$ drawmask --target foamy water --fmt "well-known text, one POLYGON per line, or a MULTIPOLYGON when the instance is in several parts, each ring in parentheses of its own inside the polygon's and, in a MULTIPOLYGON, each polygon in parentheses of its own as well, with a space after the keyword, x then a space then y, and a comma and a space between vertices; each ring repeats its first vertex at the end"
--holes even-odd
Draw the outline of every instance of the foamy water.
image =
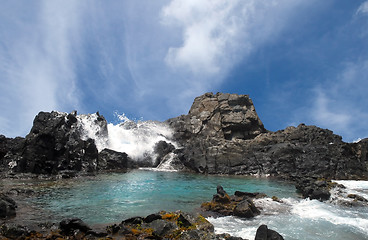
MULTIPOLYGON (((216 233, 228 233, 234 236, 241 237, 247 239, 254 239, 256 230, 261 224, 266 224, 270 228, 277 231, 286 239, 312 239, 321 240, 329 239, 333 240, 354 239, 368 239, 368 205, 359 207, 349 207, 336 204, 337 201, 321 202, 317 200, 290 198, 281 198, 282 203, 276 202, 269 198, 255 200, 255 205, 261 209, 261 215, 249 220, 233 217, 207 218, 215 227, 216 233)), ((342 184, 345 184, 347 192, 357 191, 364 192, 368 190, 368 181, 337 181, 342 184)))
POLYGON ((97 114, 90 114, 86 115, 78 115, 79 123, 84 133, 84 139, 91 138, 95 140, 98 151, 102 151, 103 149, 108 148, 120 152, 126 152, 132 159, 139 160, 149 157, 155 160, 154 149, 155 144, 162 140, 172 144, 176 147, 178 147, 176 143, 172 139, 173 132, 168 126, 167 124, 156 121, 135 121, 131 120, 124 115, 117 115, 119 122, 118 124, 108 123, 107 128, 108 136, 101 135, 101 126, 97 125, 97 114))

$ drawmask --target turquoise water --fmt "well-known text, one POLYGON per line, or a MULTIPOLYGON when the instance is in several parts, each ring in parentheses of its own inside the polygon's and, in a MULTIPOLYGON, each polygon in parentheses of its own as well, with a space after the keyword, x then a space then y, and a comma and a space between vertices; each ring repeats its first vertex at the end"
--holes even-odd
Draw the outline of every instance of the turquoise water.
POLYGON ((206 201, 210 201, 216 192, 217 185, 222 185, 229 194, 233 194, 236 190, 252 192, 263 192, 271 196, 295 196, 295 189, 293 185, 267 179, 243 177, 215 176, 210 176, 186 173, 136 170, 126 173, 101 174, 95 177, 65 180, 54 182, 41 182, 35 183, 35 188, 41 194, 36 198, 30 199, 36 206, 49 211, 57 220, 68 217, 79 217, 89 224, 100 224, 118 222, 133 216, 144 216, 161 210, 172 211, 178 210, 193 211, 206 201))
MULTIPOLYGON (((125 219, 134 216, 143 216, 163 210, 170 211, 181 210, 191 212, 198 210, 202 202, 212 200, 212 195, 216 193, 216 186, 221 184, 229 194, 233 194, 235 190, 251 192, 263 192, 270 196, 278 196, 284 203, 273 202, 270 198, 255 200, 255 205, 261 209, 261 215, 251 219, 241 219, 233 217, 208 218, 214 226, 217 233, 226 233, 248 239, 253 239, 257 228, 262 224, 266 224, 271 228, 281 233, 285 239, 341 240, 350 239, 368 239, 368 207, 345 207, 337 205, 332 202, 323 202, 300 199, 296 193, 294 185, 273 179, 236 176, 212 176, 175 172, 165 172, 141 170, 135 170, 127 173, 120 173, 102 174, 97 176, 53 181, 47 180, 36 180, 26 181, 22 180, 2 181, 3 186, 7 185, 7 188, 32 189, 35 193, 24 199, 17 199, 19 207, 17 217, 28 223, 48 221, 57 222, 65 218, 78 217, 90 225, 96 226, 120 222, 125 219)), ((363 183, 353 182, 350 183, 357 186, 363 183)), ((365 190, 360 187, 356 189, 364 193, 365 190)))

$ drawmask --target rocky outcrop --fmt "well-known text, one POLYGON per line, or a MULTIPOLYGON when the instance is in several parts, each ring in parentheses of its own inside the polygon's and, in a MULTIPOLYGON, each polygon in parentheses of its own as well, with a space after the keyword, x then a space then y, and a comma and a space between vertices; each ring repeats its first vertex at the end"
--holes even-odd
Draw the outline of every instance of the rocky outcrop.
POLYGON ((296 188, 299 193, 301 193, 304 198, 315 199, 322 201, 327 200, 329 200, 331 195, 330 190, 336 186, 336 184, 335 184, 330 181, 314 179, 315 178, 301 178, 296 180, 296 188))
MULTIPOLYGON (((10 139, 0 135, 0 161, 1 171, 6 174, 11 173, 56 174, 61 174, 67 177, 74 176, 76 172, 95 172, 99 170, 113 170, 125 169, 131 167, 135 167, 125 153, 118 153, 111 150, 104 150, 99 154, 94 140, 89 138, 82 126, 82 119, 78 117, 75 111, 69 114, 57 112, 41 112, 35 117, 31 131, 25 138, 19 138, 10 139)), ((90 121, 94 124, 95 136, 101 138, 107 137, 107 123, 104 117, 97 112, 96 114, 88 115, 90 121)))
MULTIPOLYGON (((169 167, 173 170, 190 170, 201 173, 219 174, 268 175, 294 180, 300 177, 306 177, 332 179, 368 179, 368 139, 364 139, 357 143, 345 143, 340 136, 336 135, 331 131, 314 126, 308 126, 301 124, 297 127, 289 127, 283 130, 272 132, 266 130, 256 112, 252 101, 248 95, 243 95, 219 93, 207 93, 196 98, 188 114, 167 120, 165 124, 169 125, 174 133, 169 141, 175 143, 176 149, 173 144, 163 141, 158 142, 150 154, 139 161, 140 166, 165 168, 169 167)), ((41 112, 36 116, 31 132, 24 138, 18 138, 10 139, 0 135, 0 165, 2 173, 12 173, 28 172, 38 174, 55 174, 63 171, 90 172, 113 169, 120 166, 124 168, 133 166, 126 155, 115 153, 109 150, 98 154, 95 141, 87 136, 81 127, 81 119, 75 112, 69 114, 54 112, 49 113, 41 112)), ((95 126, 92 135, 98 138, 99 148, 107 142, 107 123, 103 116, 97 113, 85 119, 89 124, 95 126)), ((128 122, 126 128, 129 129, 129 124, 134 128, 135 122, 128 122)))
POLYGON ((217 194, 214 195, 211 202, 206 202, 201 205, 201 208, 206 211, 214 212, 220 214, 220 216, 235 216, 245 218, 251 218, 255 216, 260 214, 260 212, 254 204, 252 199, 255 198, 265 197, 265 194, 257 193, 252 193, 242 192, 236 191, 233 196, 229 196, 224 190, 221 186, 217 186, 217 194))
POLYGON ((128 239, 132 240, 145 239, 161 239, 202 240, 206 239, 211 240, 221 239, 234 240, 243 240, 238 237, 233 237, 228 234, 215 234, 214 230, 214 226, 199 214, 191 214, 179 211, 175 212, 169 212, 161 211, 161 212, 143 217, 135 217, 125 220, 118 224, 107 226, 106 230, 101 232, 97 232, 93 230, 80 219, 76 218, 66 219, 60 222, 59 226, 52 225, 45 230, 38 232, 23 226, 7 224, 0 225, 0 238, 19 239, 128 239))
POLYGON ((167 121, 176 133, 173 138, 182 146, 182 159, 185 166, 197 172, 215 174, 242 174, 271 175, 293 180, 301 176, 317 177, 341 179, 368 179, 367 159, 368 140, 363 140, 358 143, 344 143, 341 137, 326 129, 322 129, 315 126, 308 126, 301 124, 297 127, 291 127, 275 132, 267 131, 256 113, 252 102, 247 95, 226 94, 220 93, 215 94, 207 93, 196 98, 188 114, 167 121))

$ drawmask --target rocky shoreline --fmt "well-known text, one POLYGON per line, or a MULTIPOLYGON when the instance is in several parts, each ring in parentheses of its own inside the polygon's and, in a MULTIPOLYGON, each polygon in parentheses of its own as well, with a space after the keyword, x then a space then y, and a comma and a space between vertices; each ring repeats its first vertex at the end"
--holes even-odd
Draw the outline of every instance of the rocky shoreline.
MULTIPOLYGON (((3 222, 0 226, 0 235, 1 239, 184 239, 214 239, 241 240, 244 238, 234 237, 228 234, 216 234, 213 225, 202 215, 213 216, 212 213, 216 212, 221 214, 217 216, 232 215, 244 218, 252 218, 256 214, 260 214, 260 210, 255 207, 252 199, 266 197, 266 195, 259 193, 235 192, 235 195, 230 197, 221 186, 217 186, 217 192, 210 203, 203 203, 201 207, 202 212, 190 213, 186 213, 181 211, 171 212, 162 211, 143 217, 133 217, 122 221, 121 223, 109 225, 102 229, 97 230, 93 229, 78 218, 65 219, 58 223, 52 223, 46 222, 37 224, 37 226, 24 226, 13 223, 9 223, 5 220, 15 217, 16 202, 9 197, 3 194, 0 197, 0 209, 2 213, 7 215, 2 215, 3 222), (3 202, 7 203, 5 208, 3 202)), ((282 236, 274 230, 268 229, 266 225, 261 225, 256 232, 255 240, 265 240, 269 239, 282 240, 282 236)))
MULTIPOLYGON (((140 167, 159 167, 170 166, 173 170, 188 171, 205 174, 216 174, 270 176, 293 182, 297 190, 303 197, 323 201, 328 200, 331 196, 331 189, 344 187, 332 183, 331 179, 368 180, 368 138, 355 143, 345 143, 340 136, 327 129, 301 124, 297 127, 291 127, 275 132, 267 130, 258 116, 249 95, 242 95, 218 93, 207 93, 196 98, 188 114, 173 118, 161 123, 173 132, 167 141, 160 140, 156 142, 151 153, 139 159, 134 159, 124 152, 120 152, 109 149, 107 120, 97 112, 88 116, 93 127, 92 139, 83 127, 83 121, 77 113, 41 112, 36 116, 30 133, 25 137, 10 138, 0 135, 0 178, 49 178, 54 179, 93 175, 104 172, 115 171, 123 172, 140 167), (107 147, 103 149, 97 149, 97 141, 104 142, 107 147)), ((223 189, 219 189, 212 202, 202 204, 203 209, 216 212, 223 215, 234 215, 240 217, 250 217, 260 214, 252 203, 252 197, 239 192, 230 197, 223 189)), ((16 215, 16 203, 2 192, 0 198, 0 218, 10 218, 16 215)), ((165 238, 166 234, 146 235, 148 231, 142 231, 134 237, 160 237, 165 238)), ((215 236, 213 230, 205 233, 194 233, 200 236, 209 236, 213 239, 225 238, 225 236, 215 236)), ((2 236, 16 232, 23 232, 2 225, 2 236)), ((75 229, 82 233, 77 236, 88 239, 96 233, 75 229)), ((348 196, 358 202, 368 203, 368 200, 358 196, 348 196)), ((169 213, 175 215, 175 221, 186 213, 169 213)), ((28 231, 22 233, 30 235, 43 233, 28 231)), ((263 235, 267 236, 267 227, 262 227, 263 235)), ((119 225, 120 229, 125 229, 124 221, 119 225)), ((183 235, 183 239, 191 239, 191 235, 183 235)), ((127 129, 137 127, 132 123, 127 129)), ((65 232, 59 225, 58 231, 65 232)), ((140 224, 149 224, 143 220, 140 224)))

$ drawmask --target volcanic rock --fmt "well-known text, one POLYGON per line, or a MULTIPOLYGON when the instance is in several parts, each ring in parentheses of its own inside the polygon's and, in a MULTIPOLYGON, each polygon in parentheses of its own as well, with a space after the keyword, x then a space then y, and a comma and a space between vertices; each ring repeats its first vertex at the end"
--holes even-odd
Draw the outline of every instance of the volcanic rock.
POLYGON ((197 172, 214 174, 270 175, 293 180, 301 176, 316 177, 331 179, 368 179, 368 140, 363 140, 358 143, 344 143, 341 137, 326 129, 301 124, 297 127, 291 127, 275 132, 267 131, 258 116, 251 100, 247 95, 226 94, 220 93, 215 94, 207 93, 196 98, 188 114, 167 120, 169 124, 175 131, 174 138, 182 147, 182 160, 185 166, 197 172))
POLYGON ((16 210, 17 206, 15 201, 13 199, 6 195, 2 193, 0 193, 0 218, 3 219, 11 218, 16 216, 16 210))
POLYGON ((273 230, 269 229, 268 229, 267 225, 261 225, 257 230, 255 238, 255 240, 281 240, 285 239, 277 232, 273 230))
POLYGON ((241 193, 237 191, 238 195, 229 196, 226 192, 221 186, 217 186, 217 194, 213 195, 213 198, 211 202, 206 202, 201 205, 201 208, 206 211, 214 212, 224 216, 229 216, 231 215, 246 218, 251 218, 255 216, 260 214, 260 212, 255 206, 252 200, 249 196, 267 196, 264 194, 258 194, 260 193, 254 194, 250 193, 242 192, 244 194, 238 194, 241 193))
POLYGON ((98 153, 98 167, 97 165, 98 170, 118 170, 116 169, 125 170, 132 168, 136 168, 137 166, 135 162, 129 158, 127 154, 125 153, 118 152, 110 149, 105 149, 98 153))

